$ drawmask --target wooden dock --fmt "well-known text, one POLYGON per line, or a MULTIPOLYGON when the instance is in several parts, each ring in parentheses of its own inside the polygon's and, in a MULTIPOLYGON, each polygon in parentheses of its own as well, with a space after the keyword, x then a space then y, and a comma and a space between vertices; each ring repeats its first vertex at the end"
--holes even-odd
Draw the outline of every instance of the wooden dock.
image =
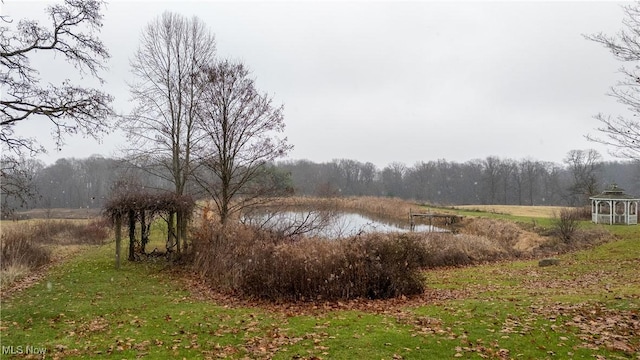
POLYGON ((434 225, 439 226, 450 226, 460 221, 464 217, 457 215, 452 214, 436 213, 414 213, 410 208, 409 218, 410 216, 410 227, 413 231, 415 227, 415 218, 428 218, 428 224, 431 229, 434 225))

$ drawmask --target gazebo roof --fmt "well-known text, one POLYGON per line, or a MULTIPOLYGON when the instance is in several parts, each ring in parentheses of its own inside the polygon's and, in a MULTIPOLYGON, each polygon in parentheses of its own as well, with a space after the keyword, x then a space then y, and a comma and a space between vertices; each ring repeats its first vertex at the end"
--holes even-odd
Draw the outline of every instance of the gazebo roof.
POLYGON ((624 193, 624 189, 618 187, 617 184, 612 184, 609 188, 600 194, 590 197, 590 199, 603 200, 640 200, 640 198, 634 197, 630 195, 624 193))

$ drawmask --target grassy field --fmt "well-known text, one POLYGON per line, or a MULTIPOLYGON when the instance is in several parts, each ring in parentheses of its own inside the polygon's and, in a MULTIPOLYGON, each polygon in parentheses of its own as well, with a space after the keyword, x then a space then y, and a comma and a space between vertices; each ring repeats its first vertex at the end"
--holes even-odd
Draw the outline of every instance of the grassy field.
POLYGON ((455 206, 454 209, 483 212, 497 214, 504 214, 522 217, 528 217, 549 218, 559 214, 564 207, 554 206, 528 206, 506 205, 466 205, 462 206, 455 206))
POLYGON ((537 261, 515 261, 469 267, 438 269, 425 272, 426 292, 421 296, 395 300, 274 304, 238 299, 209 292, 195 279, 177 272, 163 262, 125 263, 119 271, 114 269, 113 244, 88 248, 79 256, 53 267, 44 277, 27 289, 2 297, 0 332, 3 357, 28 357, 26 352, 46 351, 46 358, 121 358, 290 359, 351 359, 355 356, 364 359, 594 359, 640 359, 640 226, 614 226, 609 228, 619 239, 595 248, 561 256, 560 266, 538 267, 537 261))

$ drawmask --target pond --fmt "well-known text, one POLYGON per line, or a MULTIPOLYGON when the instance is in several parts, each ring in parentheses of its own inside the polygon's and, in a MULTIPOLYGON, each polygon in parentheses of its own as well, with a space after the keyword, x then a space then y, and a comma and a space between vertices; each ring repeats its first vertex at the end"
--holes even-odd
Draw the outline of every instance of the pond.
POLYGON ((285 211, 277 213, 262 213, 245 216, 245 223, 266 227, 281 232, 286 235, 301 235, 334 239, 349 237, 361 234, 380 232, 384 233, 395 232, 407 232, 411 231, 422 232, 447 232, 448 230, 428 225, 416 224, 412 231, 408 222, 404 224, 392 221, 377 219, 357 213, 347 212, 330 213, 326 212, 302 211, 285 211))

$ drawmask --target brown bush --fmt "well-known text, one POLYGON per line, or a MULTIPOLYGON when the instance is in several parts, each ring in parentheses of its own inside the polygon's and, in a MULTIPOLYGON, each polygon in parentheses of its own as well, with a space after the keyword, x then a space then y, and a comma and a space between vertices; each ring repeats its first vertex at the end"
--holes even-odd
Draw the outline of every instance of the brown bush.
POLYGON ((94 220, 90 222, 41 220, 16 223, 3 229, 1 239, 2 245, 1 262, 3 270, 13 266, 25 266, 29 268, 34 268, 50 262, 50 250, 42 246, 54 244, 58 245, 75 244, 101 244, 108 238, 110 232, 108 222, 101 220, 94 220))
POLYGON ((110 237, 111 231, 111 226, 109 221, 105 218, 98 218, 91 221, 85 225, 81 224, 76 224, 76 226, 71 227, 70 232, 72 239, 79 244, 92 244, 98 245, 103 243, 110 237))
POLYGON ((372 234, 339 240, 305 239, 294 241, 280 239, 272 233, 257 231, 249 227, 236 224, 228 225, 224 228, 217 223, 203 221, 201 226, 192 232, 193 246, 192 260, 195 270, 215 289, 256 297, 275 300, 299 300, 369 298, 383 298, 420 293, 423 289, 422 269, 446 266, 456 266, 487 262, 511 257, 514 253, 486 237, 466 234, 434 233, 372 234))
POLYGON ((366 236, 340 240, 308 239, 297 241, 284 241, 267 232, 260 232, 241 225, 228 225, 223 228, 217 224, 206 223, 192 233, 194 247, 193 262, 195 268, 213 287, 246 295, 275 300, 281 299, 296 300, 324 299, 383 298, 420 293, 423 289, 421 269, 426 266, 427 252, 419 237, 408 234, 371 234, 366 236))
POLYGON ((556 236, 563 242, 568 243, 573 241, 575 233, 579 229, 580 225, 580 211, 578 207, 573 209, 562 209, 559 214, 555 217, 554 221, 553 230, 556 236))
POLYGON ((331 240, 309 239, 297 242, 262 248, 262 251, 254 253, 256 257, 247 262, 240 287, 243 293, 268 299, 322 299, 385 298, 422 293, 423 287, 420 269, 425 265, 426 251, 417 240, 406 235, 394 236, 374 234, 353 239, 331 240))
POLYGON ((108 221, 102 218, 98 218, 88 222, 84 221, 64 220, 39 220, 19 225, 17 230, 31 237, 35 242, 43 244, 56 244, 60 245, 75 244, 88 244, 92 245, 101 244, 110 236, 110 226, 108 221))
POLYGON ((191 263, 195 270, 214 288, 225 291, 236 291, 244 268, 254 252, 261 247, 268 246, 268 241, 253 229, 249 227, 234 224, 223 227, 216 221, 208 221, 204 219, 198 227, 192 230, 191 235, 192 245, 189 253, 184 255, 184 260, 191 263))
POLYGON ((13 231, 3 231, 1 238, 1 259, 2 271, 11 267, 22 267, 34 268, 45 264, 50 261, 50 251, 34 241, 30 234, 13 231))

